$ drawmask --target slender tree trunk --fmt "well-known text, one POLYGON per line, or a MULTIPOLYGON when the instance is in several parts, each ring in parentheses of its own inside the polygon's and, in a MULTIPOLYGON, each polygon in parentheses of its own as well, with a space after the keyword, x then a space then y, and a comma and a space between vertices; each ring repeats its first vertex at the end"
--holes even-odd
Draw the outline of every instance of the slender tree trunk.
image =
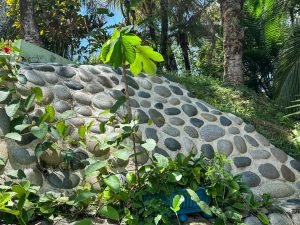
POLYGON ((187 33, 181 32, 179 32, 177 36, 178 36, 178 41, 182 51, 184 60, 185 67, 186 71, 190 71, 191 69, 191 67, 189 57, 189 53, 188 38, 186 34, 187 33))
POLYGON ((169 23, 168 18, 168 0, 160 0, 161 14, 161 54, 163 55, 165 62, 165 66, 168 71, 171 70, 170 63, 170 61, 168 51, 168 32, 169 26, 168 28, 169 23))
POLYGON ((153 43, 153 47, 156 52, 157 50, 157 41, 155 29, 155 25, 153 20, 154 20, 153 14, 154 4, 152 0, 145 0, 144 3, 144 7, 145 13, 147 17, 149 20, 149 31, 150 37, 153 43))
POLYGON ((19 0, 20 12, 21 32, 22 36, 24 40, 37 45, 39 46, 43 46, 43 44, 40 37, 39 32, 34 16, 34 8, 33 1, 35 0, 19 0))
POLYGON ((220 4, 221 10, 223 30, 223 36, 224 40, 223 44, 224 50, 224 82, 230 84, 239 85, 244 83, 244 79, 242 59, 242 52, 244 33, 243 29, 241 26, 241 20, 242 8, 243 0, 218 0, 220 4))
POLYGON ((211 44, 211 45, 208 51, 207 58, 207 64, 210 65, 212 64, 212 61, 214 52, 216 45, 216 30, 213 22, 209 17, 210 16, 206 16, 208 17, 208 22, 210 27, 211 44))

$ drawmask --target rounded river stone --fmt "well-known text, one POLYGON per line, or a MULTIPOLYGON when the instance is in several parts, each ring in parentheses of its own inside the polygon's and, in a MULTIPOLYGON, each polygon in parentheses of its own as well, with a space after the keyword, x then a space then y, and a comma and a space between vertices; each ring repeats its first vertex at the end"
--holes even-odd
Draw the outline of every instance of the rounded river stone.
POLYGON ((281 150, 277 148, 273 147, 272 149, 271 147, 271 152, 276 159, 283 163, 287 161, 288 158, 286 153, 281 150))
MULTIPOLYGON (((139 108, 140 106, 140 104, 134 99, 130 98, 130 103, 131 107, 135 108, 139 108)), ((127 105, 127 104, 126 103, 126 105, 127 105)))
POLYGON ((128 92, 129 96, 134 96, 135 95, 135 91, 130 87, 128 87, 128 92))
POLYGON ((45 64, 43 65, 37 65, 32 68, 35 70, 46 72, 54 72, 55 70, 55 68, 54 67, 50 65, 45 64))
POLYGON ((203 127, 202 127, 200 131, 200 135, 205 141, 210 142, 215 140, 219 138, 224 136, 225 134, 225 130, 216 125, 207 125, 203 127))
POLYGON ((267 164, 261 164, 258 169, 262 176, 263 176, 270 179, 275 179, 279 178, 280 175, 277 169, 276 168, 276 167, 269 163, 265 163, 267 164))
POLYGON ((241 176, 242 181, 246 183, 250 187, 255 187, 259 186, 261 181, 260 177, 256 174, 250 171, 245 171, 247 172, 243 172, 241 176))
POLYGON ((28 71, 24 74, 28 81, 36 85, 43 86, 45 85, 45 82, 42 77, 41 78, 42 73, 34 71, 28 71))
POLYGON ((76 74, 75 70, 70 67, 64 66, 60 67, 57 67, 57 71, 56 69, 58 75, 63 77, 70 78, 71 78, 76 75, 76 74))
POLYGON ((145 79, 139 79, 139 83, 143 88, 147 90, 151 90, 152 88, 152 84, 149 80, 145 79))
POLYGON ((117 100, 118 99, 123 96, 124 96, 124 93, 122 91, 118 90, 111 90, 108 92, 111 96, 112 97, 117 100))
POLYGON ((169 126, 168 124, 167 126, 162 129, 163 132, 173 137, 177 137, 180 136, 180 132, 177 128, 169 126))
POLYGON ((46 81, 47 82, 51 84, 56 84, 58 82, 58 78, 54 73, 46 72, 48 73, 43 73, 43 77, 46 81))
POLYGON ((163 109, 164 107, 165 106, 161 103, 157 103, 153 106, 157 109, 163 109))
POLYGON ((149 119, 150 119, 149 117, 143 110, 139 109, 137 111, 139 118, 139 124, 143 124, 148 123, 149 119))
POLYGON ((194 127, 190 126, 186 126, 185 125, 184 130, 191 138, 198 138, 199 136, 198 132, 194 127))
POLYGON ((196 104, 201 110, 205 112, 209 112, 208 108, 203 104, 199 102, 196 102, 196 104))
POLYGON ((247 152, 247 148, 246 144, 244 140, 241 136, 234 136, 234 143, 237 150, 241 153, 245 153, 247 152))
POLYGON ((82 68, 79 68, 79 76, 81 80, 85 82, 89 82, 92 81, 93 77, 93 75, 88 71, 82 68))
POLYGON ((143 91, 139 91, 138 94, 139 97, 144 98, 151 98, 151 95, 147 92, 143 91))
POLYGON ((43 95, 43 102, 44 104, 48 104, 52 103, 52 102, 54 99, 54 95, 53 91, 48 88, 44 87, 40 88, 42 89, 43 95))
POLYGON ((275 225, 293 225, 293 223, 289 217, 280 213, 273 213, 269 215, 270 224, 275 225))
POLYGON ((192 103, 192 101, 190 100, 191 99, 185 96, 181 96, 180 99, 188 103, 192 103))
POLYGON ((170 157, 170 155, 164 150, 158 147, 154 147, 156 148, 154 149, 152 154, 154 155, 156 153, 160 154, 166 157, 170 157))
POLYGON ((183 106, 182 104, 182 109, 185 113, 187 115, 190 117, 192 117, 196 115, 197 115, 198 111, 195 107, 189 104, 184 104, 183 106))
POLYGON ((154 100, 156 102, 163 103, 164 104, 168 102, 167 99, 160 97, 155 97, 154 100))
POLYGON ((233 161, 234 161, 235 166, 238 168, 246 167, 251 165, 251 159, 247 157, 235 157, 233 161))
POLYGON ((212 110, 211 113, 215 115, 222 115, 222 112, 221 112, 217 110, 212 110))
POLYGON ((269 140, 262 135, 258 133, 256 135, 255 133, 255 138, 264 146, 270 146, 270 144, 269 140))
POLYGON ((169 121, 172 125, 179 126, 181 126, 185 124, 185 121, 182 119, 178 117, 171 117, 170 116, 169 121))
POLYGON ((80 180, 80 178, 75 174, 69 173, 71 172, 67 172, 55 171, 57 172, 53 172, 48 175, 47 179, 50 185, 56 188, 63 189, 71 189, 75 187, 79 184, 80 180))
POLYGON ((104 76, 100 76, 102 75, 98 76, 97 81, 105 87, 110 88, 112 88, 114 86, 111 80, 104 76))
POLYGON ((190 118, 190 123, 194 126, 198 128, 202 127, 204 125, 204 121, 201 120, 197 118, 190 118))
POLYGON ((244 129, 247 133, 251 133, 255 131, 255 127, 254 126, 250 124, 246 124, 244 127, 244 129))
POLYGON ((208 121, 213 122, 217 121, 217 117, 211 114, 207 113, 201 113, 201 116, 208 121))
POLYGON ((151 102, 150 102, 146 100, 142 100, 140 103, 141 106, 146 108, 150 108, 151 106, 151 102))
POLYGON ((77 113, 78 113, 83 116, 88 116, 86 117, 91 116, 92 116, 92 109, 88 106, 84 106, 80 107, 77 111, 77 113))
POLYGON ((180 100, 177 98, 171 98, 169 101, 170 104, 175 106, 180 104, 180 100))
POLYGON ((172 94, 170 90, 168 88, 164 86, 158 86, 154 87, 154 92, 163 97, 167 98, 171 96, 172 94))
MULTIPOLYGON (((290 185, 289 184, 278 181, 273 181, 275 182, 267 182, 263 184, 260 188, 261 192, 264 193, 269 193, 272 198, 281 198, 288 197, 294 194, 295 192, 294 188, 290 185)), ((284 224, 279 224, 282 225, 284 224)))
POLYGON ((291 160, 290 163, 291 166, 296 170, 300 172, 300 161, 295 160, 291 160))
POLYGON ((111 81, 116 85, 119 85, 119 79, 115 76, 110 76, 111 81))
POLYGON ((183 143, 184 147, 187 151, 192 152, 195 154, 197 154, 197 148, 194 142, 188 138, 184 137, 183 139, 183 143))
POLYGON ((158 137, 156 129, 152 128, 146 128, 145 133, 147 138, 152 139, 154 139, 157 143, 158 141, 158 137))
POLYGON ((165 123, 165 119, 163 115, 158 111, 154 109, 149 109, 149 111, 148 112, 154 124, 158 127, 162 127, 165 123))
POLYGON ((83 93, 75 93, 74 96, 75 100, 79 103, 85 105, 91 105, 92 102, 91 97, 90 95, 83 93))
POLYGON ((295 182, 296 178, 295 179, 295 175, 291 170, 291 169, 284 165, 281 166, 281 171, 283 178, 290 182, 295 182))
POLYGON ((244 135, 244 137, 248 143, 254 147, 258 147, 259 145, 257 141, 252 137, 248 135, 244 135))
POLYGON ((173 151, 177 151, 181 149, 181 144, 176 140, 172 138, 166 138, 164 142, 165 146, 170 150, 173 151))
POLYGON ((261 149, 257 150, 254 150, 250 152, 251 157, 254 159, 267 159, 271 157, 271 153, 265 150, 261 149))
MULTIPOLYGON (((138 84, 132 77, 128 76, 126 77, 128 84, 128 85, 137 90, 139 89, 139 85, 138 84)), ((124 81, 123 77, 121 81, 124 82, 124 81)))
POLYGON ((64 82, 68 88, 69 87, 71 89, 76 90, 80 90, 84 88, 84 87, 80 82, 73 80, 68 80, 64 81, 64 82))
POLYGON ((57 97, 62 100, 71 100, 72 98, 72 96, 70 90, 66 87, 62 85, 57 85, 54 87, 54 91, 57 97))
POLYGON ((109 109, 113 106, 114 100, 113 102, 113 98, 108 95, 104 93, 100 93, 94 96, 96 97, 93 98, 93 102, 94 106, 100 109, 109 109))
POLYGON ((18 164, 26 166, 36 162, 36 157, 34 151, 30 149, 20 148, 18 148, 13 151, 9 151, 10 161, 14 163, 18 163, 18 164))
POLYGON ((240 134, 240 132, 239 128, 235 127, 229 127, 228 130, 229 133, 232 134, 240 134))
POLYGON ((170 115, 177 115, 181 113, 181 112, 178 108, 172 107, 170 108, 168 108, 164 110, 165 114, 170 115))
POLYGON ((178 87, 177 86, 169 85, 170 88, 173 93, 177 95, 183 95, 183 91, 178 87))
POLYGON ((203 144, 201 147, 201 151, 204 156, 209 159, 213 159, 215 154, 213 147, 209 144, 203 144))
POLYGON ((152 77, 150 78, 152 82, 159 84, 162 84, 163 82, 163 80, 157 76, 152 77))
POLYGON ((61 100, 59 101, 58 101, 54 103, 54 107, 57 112, 62 113, 68 110, 71 110, 72 107, 68 102, 61 100))
POLYGON ((82 161, 88 158, 89 157, 87 153, 85 151, 81 150, 76 150, 73 154, 74 158, 73 156, 70 162, 70 165, 72 170, 84 169, 85 168, 85 164, 82 161))
POLYGON ((223 153, 227 156, 229 156, 233 151, 233 146, 231 142, 227 140, 223 139, 221 140, 219 140, 217 144, 217 148, 219 153, 223 153))
POLYGON ((103 92, 104 90, 103 86, 99 84, 95 83, 91 84, 88 84, 86 87, 86 91, 92 94, 97 94, 95 93, 103 92))
POLYGON ((232 123, 232 121, 227 118, 223 116, 221 116, 220 119, 220 123, 224 126, 230 126, 232 123))
POLYGON ((9 132, 10 128, 10 118, 6 113, 5 109, 4 108, 0 108, 0 119, 1 117, 0 126, 0 135, 5 135, 9 132))

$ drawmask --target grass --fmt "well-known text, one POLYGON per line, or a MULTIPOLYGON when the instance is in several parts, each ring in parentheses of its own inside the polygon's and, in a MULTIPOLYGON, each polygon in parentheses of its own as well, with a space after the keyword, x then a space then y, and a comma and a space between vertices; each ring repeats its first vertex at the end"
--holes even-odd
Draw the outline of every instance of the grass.
POLYGON ((219 80, 206 76, 192 76, 188 77, 184 76, 173 76, 177 81, 183 85, 198 98, 203 100, 214 106, 224 112, 230 112, 242 118, 247 123, 251 123, 256 127, 257 131, 267 137, 273 145, 283 150, 295 158, 300 159, 300 152, 296 147, 293 142, 294 135, 292 133, 296 122, 291 118, 285 117, 288 113, 285 109, 263 95, 255 93, 255 92, 245 87, 238 87, 226 86, 219 80))

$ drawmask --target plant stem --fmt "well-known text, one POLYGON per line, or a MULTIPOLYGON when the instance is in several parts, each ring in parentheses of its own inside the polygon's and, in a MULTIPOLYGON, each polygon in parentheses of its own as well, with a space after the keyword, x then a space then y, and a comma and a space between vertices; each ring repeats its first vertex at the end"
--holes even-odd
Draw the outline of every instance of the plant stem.
POLYGON ((122 64, 122 75, 124 82, 125 90, 125 94, 127 102, 127 112, 128 120, 129 122, 132 118, 132 112, 130 99, 129 97, 128 84, 126 76, 126 66, 124 61, 122 64))

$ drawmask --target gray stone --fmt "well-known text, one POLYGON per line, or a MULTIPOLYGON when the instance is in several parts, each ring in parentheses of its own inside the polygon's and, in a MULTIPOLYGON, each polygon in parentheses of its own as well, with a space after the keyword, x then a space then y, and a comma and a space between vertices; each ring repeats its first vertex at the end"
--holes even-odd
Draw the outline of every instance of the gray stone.
POLYGON ((151 106, 151 102, 150 102, 146 100, 142 100, 140 103, 141 106, 146 108, 150 108, 151 106))
POLYGON ((166 157, 170 157, 170 155, 164 150, 158 147, 155 147, 154 151, 153 149, 153 156, 155 153, 160 154, 166 157))
POLYGON ((80 82, 73 80, 68 80, 64 81, 65 85, 71 89, 76 90, 80 90, 84 88, 84 87, 80 82))
POLYGON ((300 225, 300 213, 297 213, 292 215, 292 220, 294 224, 295 225, 300 225))
POLYGON ((46 72, 44 74, 43 72, 43 77, 45 80, 47 82, 51 84, 56 84, 58 81, 58 77, 54 74, 56 73, 46 72))
POLYGON ((203 127, 202 127, 200 131, 200 135, 205 141, 210 142, 215 140, 219 138, 224 136, 225 134, 225 130, 216 125, 207 125, 203 127))
POLYGON ((148 123, 149 119, 150 119, 149 117, 143 110, 139 109, 137 111, 139 119, 139 124, 144 124, 148 123))
POLYGON ((198 132, 194 127, 190 126, 186 126, 185 125, 184 130, 191 138, 198 138, 199 136, 198 132))
POLYGON ((162 84, 163 82, 163 80, 157 76, 152 77, 150 78, 152 82, 159 84, 162 84))
POLYGON ((287 161, 288 158, 286 153, 281 150, 277 148, 273 147, 272 149, 271 147, 271 152, 276 159, 283 163, 287 161))
MULTIPOLYGON (((10 161, 13 165, 14 164, 16 163, 22 166, 27 166, 36 162, 36 157, 34 151, 31 149, 22 148, 18 148, 12 151, 9 151, 9 155, 10 161)), ((20 168, 15 168, 18 169, 20 168)))
POLYGON ((221 116, 220 119, 220 123, 224 126, 230 126, 232 123, 232 121, 227 118, 223 116, 221 116))
POLYGON ((85 122, 83 118, 71 118, 70 120, 69 118, 67 122, 72 125, 76 127, 78 127, 85 124, 85 122))
POLYGON ((110 95, 112 97, 116 100, 125 95, 124 94, 122 91, 118 90, 109 90, 108 92, 110 95))
POLYGON ((247 157, 235 157, 233 161, 234 161, 235 166, 238 168, 246 167, 251 165, 251 159, 247 157))
POLYGON ((222 112, 221 112, 217 110, 212 110, 211 113, 215 115, 222 115, 222 112))
POLYGON ((213 122, 217 121, 217 117, 211 114, 207 113, 201 113, 201 116, 208 121, 213 122))
POLYGON ((79 68, 79 76, 81 80, 85 82, 89 82, 92 81, 94 76, 88 71, 82 68, 79 68))
POLYGON ((33 69, 36 70, 46 72, 54 72, 55 70, 55 68, 53 66, 45 64, 41 65, 39 65, 33 66, 33 69))
POLYGON ((185 113, 187 115, 190 117, 192 117, 196 115, 197 115, 198 111, 195 107, 189 104, 184 104, 183 106, 182 104, 182 109, 185 113))
POLYGON ((172 125, 179 126, 181 126, 185 124, 185 121, 182 119, 178 117, 171 117, 170 116, 169 121, 172 125))
POLYGON ((104 90, 103 86, 99 84, 95 83, 91 84, 88 84, 86 87, 86 91, 92 94, 96 94, 100 92, 103 92, 104 90))
POLYGON ((105 87, 110 88, 112 88, 114 86, 111 80, 104 76, 99 75, 97 79, 97 81, 105 87))
POLYGON ((295 180, 295 175, 291 170, 291 169, 284 165, 282 165, 281 168, 281 173, 284 179, 285 179, 290 182, 295 182, 296 178, 295 180))
POLYGON ((165 123, 165 119, 163 115, 161 113, 154 109, 149 109, 149 111, 148 112, 154 124, 158 127, 162 127, 165 123))
POLYGON ((52 102, 54 99, 54 95, 53 91, 48 88, 44 87, 40 88, 42 89, 43 97, 43 104, 48 104, 52 103, 52 102))
MULTIPOLYGON (((139 85, 138 84, 132 77, 128 76, 126 77, 128 84, 128 85, 137 90, 139 89, 139 85)), ((123 77, 121 81, 124 82, 124 81, 123 77)))
POLYGON ((66 111, 71 109, 72 107, 68 102, 61 100, 59 101, 58 101, 54 103, 54 107, 57 112, 62 113, 66 111))
POLYGON ((113 106, 114 100, 112 97, 104 93, 100 93, 94 96, 96 97, 93 98, 93 102, 94 106, 100 109, 109 109, 113 106))
POLYGON ((152 83, 147 79, 139 79, 139 82, 140 86, 147 90, 151 90, 152 88, 152 83))
POLYGON ((181 149, 181 144, 176 140, 172 138, 166 138, 164 142, 165 146, 170 150, 173 151, 177 151, 181 149))
POLYGON ((146 128, 145 133, 147 138, 150 139, 154 139, 157 143, 158 141, 158 137, 156 129, 150 128, 146 128))
POLYGON ((54 87, 54 91, 57 97, 62 100, 72 100, 72 96, 70 90, 66 87, 62 85, 57 85, 54 87))
POLYGON ((130 87, 128 87, 128 92, 129 96, 134 96, 135 95, 135 91, 130 87))
POLYGON ((270 143, 267 138, 266 138, 262 135, 258 133, 256 135, 255 133, 255 138, 264 146, 270 146, 270 143))
POLYGON ((183 145, 185 149, 189 152, 193 152, 196 156, 197 152, 197 148, 194 142, 188 138, 184 137, 183 140, 183 145))
POLYGON ((44 86, 46 84, 44 80, 42 79, 41 74, 41 73, 34 71, 28 71, 24 74, 27 80, 32 83, 39 86, 44 86))
POLYGON ((221 140, 219 140, 217 144, 217 148, 219 153, 223 153, 228 157, 233 151, 233 146, 231 142, 227 140, 223 139, 221 140))
POLYGON ((199 128, 203 126, 204 125, 204 121, 201 120, 197 118, 190 118, 190 123, 196 127, 199 128))
POLYGON ((244 121, 240 118, 230 113, 227 114, 230 119, 235 123, 239 125, 241 125, 244 121))
POLYGON ((295 160, 291 160, 290 163, 291 166, 296 170, 300 172, 300 161, 295 160))
POLYGON ((261 192, 264 193, 269 193, 272 198, 281 198, 288 197, 294 194, 295 192, 294 188, 290 185, 286 183, 278 181, 273 181, 275 182, 268 182, 264 183, 261 187, 261 192))
POLYGON ((78 149, 74 151, 72 159, 70 161, 70 166, 72 170, 76 170, 83 169, 85 168, 85 164, 82 161, 88 158, 89 157, 87 153, 84 151, 80 149, 78 149))
POLYGON ((5 134, 9 133, 10 127, 10 119, 6 113, 5 109, 4 108, 0 108, 0 135, 7 135, 5 134))
POLYGON ((196 102, 196 104, 201 110, 205 112, 209 112, 208 108, 203 104, 200 102, 196 102))
POLYGON ((167 99, 160 97, 155 97, 154 100, 156 102, 163 103, 164 104, 168 102, 167 99))
POLYGON ((259 159, 267 159, 271 157, 271 153, 265 150, 261 149, 257 150, 255 150, 250 152, 251 157, 256 160, 259 159))
POLYGON ((88 106, 84 106, 80 107, 77 111, 77 113, 78 113, 83 116, 88 116, 86 117, 91 116, 92 116, 92 109, 88 106))
POLYGON ((181 96, 180 99, 188 103, 192 103, 192 101, 190 100, 191 99, 185 96, 181 96))
POLYGON ((269 215, 269 219, 271 224, 274 225, 293 225, 293 223, 290 218, 285 215, 278 213, 273 213, 269 215))
POLYGON ((247 133, 251 133, 255 131, 255 127, 254 126, 250 124, 246 124, 244 127, 244 129, 247 133))
POLYGON ((180 104, 180 100, 177 98, 171 98, 169 101, 170 104, 175 106, 180 104))
POLYGON ((177 115, 181 113, 180 109, 173 107, 169 108, 168 108, 164 110, 165 114, 170 115, 177 115))
MULTIPOLYGON (((129 99, 131 107, 135 108, 139 108, 140 106, 140 104, 134 99, 130 98, 130 101, 129 99)), ((126 105, 127 105, 127 104, 126 103, 126 105)))
POLYGON ((209 159, 213 159, 215 154, 213 147, 209 144, 203 144, 201 147, 201 151, 204 156, 209 159))
POLYGON ((85 105, 91 105, 92 102, 91 97, 90 95, 83 93, 78 93, 80 92, 74 94, 74 96, 75 100, 79 103, 85 105))
POLYGON ((118 78, 115 76, 110 76, 111 81, 116 85, 120 85, 118 84, 120 83, 118 78))
POLYGON ((139 91, 138 94, 139 97, 144 98, 151 98, 151 95, 147 92, 143 91, 139 91))
POLYGON ((269 163, 264 163, 266 164, 261 164, 258 169, 262 176, 263 176, 270 179, 275 179, 279 178, 280 175, 279 174, 278 169, 277 171, 276 167, 269 163))
POLYGON ((244 137, 248 143, 254 147, 258 147, 259 145, 257 141, 252 137, 248 135, 244 135, 244 137))
POLYGON ((54 188, 65 189, 71 189, 75 187, 79 184, 80 180, 79 176, 76 175, 69 172, 65 172, 58 171, 54 172, 53 172, 48 175, 47 179, 50 185, 54 187, 54 188))
POLYGON ((255 187, 259 186, 261 181, 260 177, 256 174, 250 171, 246 171, 241 174, 241 178, 243 182, 244 182, 250 187, 255 187))
POLYGON ((164 86, 155 86, 154 88, 154 92, 163 97, 167 98, 171 96, 172 94, 170 90, 166 87, 164 86))
POLYGON ((153 106, 157 109, 161 109, 160 110, 164 108, 164 105, 161 103, 157 103, 153 106))
MULTIPOLYGON (((143 154, 138 154, 137 157, 137 161, 139 165, 143 165, 147 163, 149 159, 149 158, 148 154, 141 153, 143 154)), ((145 149, 143 147, 139 146, 137 146, 137 153, 139 153, 143 151, 144 153, 145 151, 145 149)))
POLYGON ((33 185, 42 186, 43 182, 43 177, 40 171, 36 170, 38 169, 26 168, 28 169, 24 169, 24 173, 26 176, 26 180, 27 180, 33 185))
POLYGON ((249 217, 247 217, 244 222, 246 225, 263 225, 257 217, 251 216, 249 217))
POLYGON ((173 137, 177 137, 180 136, 180 132, 177 128, 169 126, 168 124, 167 126, 163 127, 162 131, 167 134, 173 137))
POLYGON ((62 67, 57 67, 56 70, 57 74, 60 76, 68 78, 71 78, 76 75, 76 74, 75 70, 70 67, 64 66, 62 67))
POLYGON ((247 151, 247 146, 244 140, 241 136, 234 136, 234 143, 237 150, 241 153, 246 153, 247 151))
POLYGON ((228 130, 229 133, 232 134, 240 134, 240 132, 239 128, 235 127, 229 127, 228 130))
POLYGON ((188 97, 193 98, 195 98, 195 95, 190 92, 187 92, 188 97))
POLYGON ((170 88, 173 93, 177 95, 183 95, 183 91, 178 87, 173 85, 169 85, 170 88))
POLYGON ((32 141, 38 139, 31 133, 26 133, 21 135, 22 137, 22 138, 20 142, 16 142, 20 145, 27 145, 31 143, 32 141))

